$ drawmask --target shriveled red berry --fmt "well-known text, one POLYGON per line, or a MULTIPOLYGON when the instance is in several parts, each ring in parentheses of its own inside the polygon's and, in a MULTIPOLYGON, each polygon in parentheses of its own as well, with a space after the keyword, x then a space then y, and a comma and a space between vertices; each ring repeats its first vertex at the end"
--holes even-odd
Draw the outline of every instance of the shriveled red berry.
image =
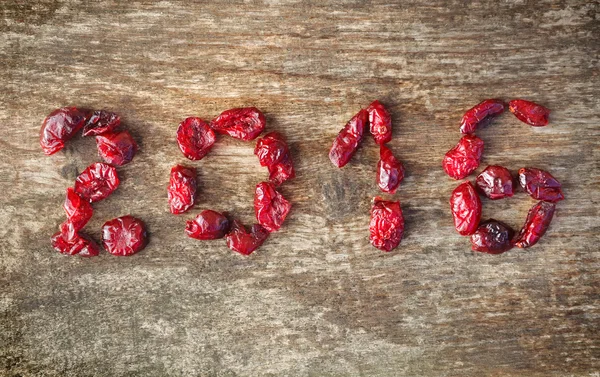
POLYGON ((285 220, 291 208, 291 204, 277 191, 272 183, 268 182, 261 182, 256 187, 254 199, 254 205, 257 222, 270 232, 278 231, 285 220))
POLYGON ((504 112, 506 104, 501 99, 488 99, 476 105, 465 113, 461 121, 460 132, 464 134, 474 133, 477 128, 486 126, 494 118, 504 112))
POLYGON ((550 110, 536 103, 529 101, 520 99, 516 99, 509 102, 509 109, 519 120, 532 126, 540 127, 547 125, 550 112, 550 110))
POLYGON ((89 257, 99 255, 99 250, 98 245, 88 237, 77 233, 74 237, 69 240, 66 239, 63 233, 59 231, 52 236, 51 241, 52 247, 62 254, 71 255, 79 254, 81 256, 89 257))
POLYGON ((527 248, 536 244, 545 233, 551 223, 555 210, 555 203, 540 201, 530 209, 524 225, 515 239, 515 246, 522 248, 527 248))
POLYGON ((472 250, 492 254, 499 254, 509 250, 513 247, 512 239, 514 235, 513 229, 509 226, 499 221, 491 219, 480 224, 475 233, 471 235, 472 250))
POLYGON ((391 193, 395 193, 399 184, 403 181, 405 170, 402 163, 396 159, 391 151, 386 146, 382 145, 380 147, 380 159, 377 165, 377 183, 380 189, 384 192, 391 193))
POLYGON ((291 159, 288 155, 282 159, 282 160, 268 168, 269 172, 269 181, 278 186, 284 182, 295 177, 295 172, 293 164, 291 159))
POLYGON ((98 162, 90 165, 77 177, 74 189, 80 196, 92 202, 96 202, 106 198, 118 187, 120 182, 118 176, 116 168, 105 163, 98 162))
POLYGON ((106 133, 96 136, 96 141, 99 155, 107 163, 117 166, 125 165, 131 161, 137 151, 137 145, 129 132, 125 131, 120 132, 106 133))
POLYGON ((265 129, 266 119, 261 111, 254 107, 248 107, 246 108, 236 108, 224 111, 216 118, 211 121, 210 126, 215 131, 222 134, 227 134, 235 138, 246 141, 254 140, 265 129))
POLYGON ((330 150, 329 157, 333 164, 339 168, 340 168, 346 165, 355 153, 363 137, 364 128, 369 118, 369 114, 367 110, 361 109, 345 126, 336 137, 330 150))
POLYGON ((194 168, 190 168, 180 165, 176 165, 171 169, 170 182, 168 189, 168 197, 171 213, 176 214, 180 214, 185 212, 194 205, 197 187, 196 175, 196 171, 194 168))
POLYGON ((535 199, 551 202, 557 202, 564 199, 564 195, 563 195, 560 182, 553 177, 549 172, 535 168, 521 168, 519 171, 519 180, 520 184, 531 197, 535 199))
POLYGON ((64 107, 52 111, 43 121, 40 133, 40 144, 43 150, 46 155, 51 155, 64 148, 65 142, 73 137, 84 125, 86 120, 86 113, 74 107, 64 107))
POLYGON ((201 240, 210 240, 223 238, 229 230, 230 226, 230 223, 226 216, 215 211, 209 210, 204 210, 193 220, 187 220, 185 231, 189 237, 201 240))
POLYGON ((375 196, 373 206, 371 210, 370 229, 370 241, 373 246, 381 250, 388 252, 397 247, 401 241, 404 229, 404 220, 399 201, 387 201, 375 196))
POLYGON ((191 160, 201 160, 211 149, 215 142, 216 138, 214 131, 208 124, 198 117, 188 117, 180 123, 176 134, 178 145, 184 156, 191 160))
POLYGON ((67 216, 68 222, 72 224, 73 230, 77 232, 83 228, 93 215, 93 210, 89 201, 82 198, 74 189, 69 187, 67 190, 66 198, 63 207, 67 216))
POLYGON ((471 182, 467 181, 457 186, 453 191, 450 198, 450 205, 455 227, 459 234, 464 236, 473 234, 475 232, 479 225, 482 209, 482 203, 471 182))
POLYGON ((373 136, 376 143, 382 145, 390 141, 392 137, 392 131, 391 116, 384 106, 378 101, 376 100, 371 103, 367 109, 369 116, 370 131, 373 136))
POLYGON ((289 153, 287 144, 282 135, 276 132, 270 132, 258 140, 254 152, 254 154, 258 157, 260 165, 269 167, 274 165, 281 161, 289 153))
POLYGON ((262 245, 269 235, 269 232, 262 226, 258 224, 254 224, 249 233, 243 224, 237 220, 234 220, 231 224, 231 228, 226 236, 227 246, 232 250, 244 255, 249 255, 262 245))
POLYGON ((91 113, 88 119, 83 128, 83 136, 95 136, 109 132, 113 131, 120 125, 121 121, 120 116, 116 113, 103 110, 98 110, 91 113))
POLYGON ((471 134, 462 137, 456 146, 447 152, 443 160, 443 169, 449 176, 457 180, 464 178, 474 171, 479 165, 481 156, 483 152, 484 146, 483 140, 471 134))
POLYGON ((495 165, 489 166, 477 176, 476 181, 477 189, 491 200, 495 200, 513 196, 513 178, 509 170, 504 167, 495 165))
POLYGON ((142 221, 130 215, 126 215, 108 221, 104 224, 102 229, 103 235, 103 247, 110 253, 117 256, 130 256, 140 251, 146 246, 147 236, 145 225, 142 221))

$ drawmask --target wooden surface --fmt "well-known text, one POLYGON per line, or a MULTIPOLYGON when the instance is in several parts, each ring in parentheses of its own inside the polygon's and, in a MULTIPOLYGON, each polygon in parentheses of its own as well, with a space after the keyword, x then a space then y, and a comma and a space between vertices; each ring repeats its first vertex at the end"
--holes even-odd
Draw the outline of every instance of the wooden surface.
MULTIPOLYGON (((600 6, 597 1, 408 2, 313 1, 218 2, 192 5, 174 2, 4 1, 0 5, 0 191, 0 282, 1 302, 0 367, 6 376, 360 376, 598 376, 600 369, 600 219, 600 117, 600 6), (563 184, 566 195, 546 236, 533 248, 494 256, 471 253, 468 241, 453 230, 447 199, 457 183, 446 176, 439 165, 443 154, 459 140, 458 125, 463 112, 484 98, 530 98, 553 109, 550 126, 534 130, 508 114, 479 133, 486 143, 482 166, 499 163, 515 171, 525 165, 549 169, 563 184), (101 224, 111 218, 130 213, 146 221, 151 237, 150 245, 135 257, 119 258, 106 254, 90 259, 62 256, 50 249, 49 238, 65 216, 61 207, 66 189, 88 164, 98 160, 93 139, 77 139, 55 156, 44 157, 38 143, 39 124, 52 109, 67 105, 116 110, 139 142, 141 150, 132 163, 118 170, 123 182, 115 194, 94 206, 95 214, 85 230, 99 241, 101 224), (294 204, 286 225, 250 258, 229 251, 223 240, 199 242, 183 234, 184 223, 202 209, 229 210, 249 224, 253 219, 253 186, 268 175, 253 155, 253 144, 222 137, 208 157, 199 162, 187 162, 178 149, 174 137, 179 120, 192 115, 210 119, 227 108, 253 105, 263 109, 268 119, 267 129, 280 131, 289 139, 298 177, 281 190, 294 204), (347 119, 376 98, 388 106, 393 116, 394 138, 389 146, 406 165, 407 176, 398 193, 406 219, 406 236, 397 250, 387 255, 368 245, 369 200, 379 193, 374 181, 378 150, 369 136, 351 163, 340 171, 326 157, 332 140, 347 119), (201 186, 198 206, 186 215, 170 215, 165 194, 171 165, 182 162, 198 168, 201 186)), ((519 228, 534 201, 521 193, 508 201, 484 202, 484 213, 519 228)))

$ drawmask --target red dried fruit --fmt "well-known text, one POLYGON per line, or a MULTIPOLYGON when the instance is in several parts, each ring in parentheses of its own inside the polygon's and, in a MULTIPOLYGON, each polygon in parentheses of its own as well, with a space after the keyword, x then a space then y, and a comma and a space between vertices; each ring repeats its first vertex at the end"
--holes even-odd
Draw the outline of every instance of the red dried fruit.
POLYGON ((455 227, 459 234, 464 236, 473 234, 475 232, 479 225, 482 209, 482 203, 471 182, 467 181, 457 186, 453 191, 450 198, 450 205, 455 227))
POLYGON ((243 224, 237 220, 234 220, 231 225, 231 229, 226 236, 227 246, 232 250, 244 255, 249 255, 264 243, 264 241, 269 237, 269 232, 262 226, 258 224, 253 225, 250 232, 248 232, 243 224))
POLYGON ((384 106, 378 101, 376 100, 371 103, 367 109, 369 115, 370 131, 373 136, 376 143, 382 145, 390 141, 392 137, 392 133, 391 116, 384 106))
POLYGON ((276 132, 270 132, 258 140, 254 152, 254 154, 258 157, 260 165, 270 167, 280 162, 289 153, 287 144, 282 135, 276 132))
POLYGON ((95 242, 85 235, 77 234, 70 240, 68 240, 64 237, 63 233, 59 231, 52 236, 51 241, 52 247, 62 254, 71 255, 79 254, 81 256, 88 257, 97 256, 99 253, 99 248, 95 242))
POLYGON ((504 112, 506 104, 501 99, 488 99, 476 105, 465 113, 461 121, 460 132, 464 134, 474 133, 477 128, 485 126, 490 123, 493 118, 504 112))
POLYGON ((254 201, 255 214, 259 224, 265 228, 270 232, 278 231, 285 220, 291 208, 291 204, 277 191, 272 183, 266 182, 261 182, 256 187, 254 201))
POLYGON ((168 197, 171 213, 176 214, 180 214, 185 212, 194 205, 197 187, 196 175, 196 171, 194 168, 190 168, 180 165, 176 165, 171 169, 170 182, 168 189, 168 197))
POLYGON ((109 132, 113 131, 120 125, 121 121, 120 116, 115 113, 103 110, 102 110, 92 112, 83 128, 83 136, 95 136, 109 132))
POLYGON ((399 201, 385 201, 378 197, 375 197, 373 206, 371 210, 370 229, 370 241, 373 246, 381 250, 388 252, 397 247, 401 241, 404 229, 404 221, 399 201))
POLYGON ((64 107, 52 111, 43 121, 40 133, 40 144, 43 150, 46 155, 51 155, 63 149, 65 142, 70 139, 84 126, 86 118, 86 114, 82 111, 74 107, 64 107))
POLYGON ((527 248, 536 244, 545 233, 551 222, 555 211, 555 203, 540 201, 530 209, 525 223, 516 238, 514 244, 520 248, 527 248))
POLYGON ((137 145, 129 132, 125 131, 109 133, 96 136, 96 140, 99 156, 106 162, 113 165, 120 166, 127 164, 132 160, 137 150, 137 145))
POLYGON ((222 134, 227 134, 235 138, 246 141, 254 140, 264 130, 266 122, 265 117, 261 111, 254 107, 249 107, 247 108, 236 108, 224 111, 216 118, 211 121, 210 126, 215 131, 222 134))
POLYGON ((67 215, 68 222, 72 225, 73 230, 76 232, 83 228, 93 215, 93 210, 90 202, 84 199, 71 188, 69 187, 67 190, 66 198, 63 207, 67 215))
POLYGON ((492 219, 490 219, 482 223, 471 237, 472 250, 492 254, 499 254, 511 249, 513 246, 512 239, 514 235, 514 230, 502 222, 492 219))
POLYGON ((509 102, 509 109, 519 120, 532 126, 540 127, 548 125, 548 121, 550 110, 540 105, 530 101, 520 99, 516 99, 509 102))
POLYGON ((128 256, 136 253, 143 249, 146 245, 147 235, 144 223, 140 220, 130 215, 126 215, 108 221, 104 224, 102 229, 103 237, 103 247, 110 253, 117 256, 128 256))
POLYGON ((535 199, 552 202, 556 202, 565 199, 561 189, 561 184, 548 172, 540 169, 532 168, 521 168, 519 171, 519 180, 520 184, 531 197, 535 199))
POLYGON ((347 164, 356 151, 363 137, 364 128, 369 118, 369 113, 362 108, 344 127, 335 138, 329 154, 329 157, 333 164, 339 168, 341 168, 347 164))
POLYGON ((106 198, 119 186, 119 180, 116 168, 105 163, 98 162, 90 165, 77 177, 75 184, 75 191, 82 197, 92 202, 96 202, 106 198))
POLYGON ((403 180, 405 171, 401 162, 396 159, 391 151, 386 146, 382 145, 380 147, 380 159, 377 165, 377 184, 383 192, 391 193, 395 193, 399 185, 403 180))
POLYGON ((210 240, 223 238, 229 230, 230 224, 226 216, 217 212, 210 210, 204 210, 193 220, 187 220, 185 231, 189 237, 201 240, 210 240))
POLYGON ((295 177, 295 171, 290 157, 286 156, 279 162, 272 166, 268 167, 269 173, 269 180, 273 183, 278 186, 284 182, 295 177))
POLYGON ((447 152, 443 160, 443 169, 449 176, 457 180, 464 178, 474 171, 479 165, 484 146, 484 144, 482 140, 474 135, 470 134, 462 137, 456 146, 447 152))
POLYGON ((489 166, 477 176, 476 181, 477 189, 491 200, 495 200, 513 196, 513 178, 509 170, 501 166, 493 165, 489 166))
POLYGON ((216 139, 213 129, 211 129, 209 125, 201 119, 196 117, 188 117, 180 123, 176 134, 178 145, 184 156, 191 160, 201 160, 211 149, 216 139))

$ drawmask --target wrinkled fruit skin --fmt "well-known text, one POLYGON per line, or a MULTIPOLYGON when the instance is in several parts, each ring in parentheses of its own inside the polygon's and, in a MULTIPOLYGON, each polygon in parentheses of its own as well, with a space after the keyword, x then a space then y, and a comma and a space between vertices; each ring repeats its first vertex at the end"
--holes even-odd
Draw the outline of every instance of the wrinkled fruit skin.
POLYGON ((496 99, 488 99, 476 105, 465 113, 461 121, 460 132, 464 134, 474 133, 477 128, 486 126, 495 117, 504 112, 506 104, 502 100, 496 99))
POLYGON ((130 256, 140 251, 145 247, 147 240, 147 235, 144 223, 140 220, 129 215, 106 221, 102 228, 103 238, 103 247, 110 253, 117 256, 130 256))
POLYGON ((292 161, 291 162, 290 156, 286 157, 278 163, 268 168, 269 172, 269 180, 274 184, 278 186, 284 182, 295 177, 295 172, 292 161))
POLYGON ((490 199, 495 200, 513 196, 513 178, 509 170, 501 166, 492 165, 488 167, 477 176, 476 181, 476 185, 480 192, 490 199))
POLYGON ((475 232, 479 225, 482 209, 482 203, 476 191, 471 182, 466 181, 456 187, 453 191, 450 198, 450 205, 455 227, 458 233, 464 236, 473 234, 475 232))
POLYGON ((131 135, 126 131, 120 131, 122 132, 108 133, 96 136, 96 140, 99 156, 107 163, 117 166, 125 165, 131 161, 137 151, 137 145, 131 135))
POLYGON ((521 168, 519 171, 519 183, 532 198, 550 202, 557 202, 564 199, 564 196, 562 192, 561 185, 551 174, 544 170, 533 168, 521 168))
POLYGON ((269 180, 276 185, 280 185, 287 180, 295 177, 295 172, 287 144, 283 136, 276 132, 271 132, 266 135, 257 142, 254 153, 258 158, 261 166, 267 166, 269 171, 269 180))
POLYGON ((77 177, 75 184, 75 190, 81 197, 85 198, 91 202, 96 202, 106 198, 118 187, 120 182, 118 177, 116 168, 105 163, 98 162, 90 165, 77 177))
POLYGON ((345 126, 336 137, 330 150, 329 157, 333 164, 339 168, 341 168, 347 164, 355 153, 363 137, 364 128, 369 118, 369 112, 363 109, 361 109, 345 126))
POLYGON ((269 235, 269 233, 265 228, 258 224, 253 225, 250 232, 247 231, 242 223, 237 220, 234 220, 231 225, 231 229, 226 236, 227 246, 232 250, 244 255, 249 255, 262 245, 269 235))
POLYGON ((95 136, 109 132, 113 131, 120 125, 121 121, 120 116, 115 113, 103 110, 102 110, 92 112, 83 128, 83 136, 95 136))
POLYGON ((179 124, 176 135, 177 141, 180 149, 186 158, 193 160, 200 160, 210 151, 216 140, 215 134, 208 124, 201 119, 196 117, 188 117, 179 124))
POLYGON ((479 138, 473 135, 465 135, 460 140, 457 145, 446 153, 442 164, 445 172, 451 177, 457 180, 464 178, 474 171, 479 166, 480 160, 484 147, 483 141, 479 138))
POLYGON ((227 134, 235 138, 246 141, 254 140, 264 130, 266 122, 265 117, 261 111, 254 107, 249 107, 247 108, 237 108, 224 111, 218 117, 211 121, 210 126, 214 131, 223 134, 227 134))
POLYGON ((56 232, 51 239, 51 243, 53 248, 62 254, 71 255, 79 254, 81 256, 88 257, 97 256, 99 253, 99 247, 95 242, 86 236, 78 234, 76 234, 74 238, 70 240, 66 240, 61 232, 56 232))
POLYGON ((65 142, 73 137, 84 126, 86 119, 86 113, 74 107, 63 107, 55 110, 48 115, 43 122, 40 133, 40 144, 43 150, 46 155, 51 155, 64 148, 65 142))
POLYGON ((89 201, 84 199, 71 188, 68 187, 65 201, 63 205, 68 221, 72 226, 73 230, 76 232, 82 229, 92 217, 93 213, 92 207, 89 201))
POLYGON ((230 226, 230 223, 226 216, 215 211, 209 210, 204 210, 193 220, 187 220, 185 231, 189 237, 201 240, 211 240, 223 238, 229 230, 230 226))
POLYGON ((530 209, 524 225, 517 236, 514 243, 518 248, 527 248, 536 244, 545 233, 551 222, 555 211, 555 203, 540 201, 530 209))
POLYGON ((256 187, 254 201, 255 214, 259 224, 261 225, 270 232, 274 232, 278 231, 285 220, 291 208, 291 204, 277 191, 272 183, 266 182, 261 182, 256 187))
POLYGON ((492 254, 499 254, 509 250, 513 247, 512 239, 514 235, 514 230, 502 222, 492 219, 490 219, 482 223, 471 237, 472 250, 492 254))
POLYGON ((533 102, 520 99, 516 99, 509 102, 509 109, 519 120, 532 126, 538 127, 547 126, 550 110, 540 105, 533 102))
POLYGON ((404 229, 404 221, 399 202, 385 201, 380 198, 376 197, 371 211, 371 216, 369 229, 370 231, 370 241, 373 246, 381 250, 388 252, 397 247, 401 241, 404 229))
POLYGON ((171 213, 176 214, 180 214, 185 212, 193 206, 195 201, 197 188, 196 171, 194 168, 190 168, 180 165, 176 165, 171 169, 170 178, 170 183, 168 189, 168 197, 171 213))
POLYGON ((390 149, 383 145, 380 145, 380 159, 377 165, 377 183, 379 187, 383 192, 392 193, 392 194, 396 192, 397 188, 404 178, 405 170, 401 162, 396 159, 390 150, 390 149))
POLYGON ((370 105, 367 109, 369 116, 370 131, 376 143, 382 145, 390 141, 392 137, 392 132, 391 115, 380 102, 376 100, 372 103, 370 105))

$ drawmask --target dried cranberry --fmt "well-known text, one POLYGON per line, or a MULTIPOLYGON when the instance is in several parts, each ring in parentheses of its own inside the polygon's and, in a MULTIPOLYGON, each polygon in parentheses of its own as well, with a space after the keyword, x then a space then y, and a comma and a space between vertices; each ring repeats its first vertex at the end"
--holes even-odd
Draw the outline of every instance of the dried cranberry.
POLYGON ((110 253, 119 256, 127 256, 135 254, 144 248, 146 244, 147 235, 144 223, 140 220, 129 215, 125 215, 108 221, 104 224, 102 229, 103 235, 103 247, 110 253))
POLYGON ((377 165, 377 184, 383 192, 391 193, 395 193, 399 185, 403 180, 405 171, 401 162, 396 159, 390 150, 386 146, 382 145, 380 147, 380 159, 377 165))
POLYGON ((280 185, 284 182, 295 177, 295 171, 290 157, 286 156, 279 162, 273 165, 268 168, 269 172, 269 180, 276 185, 280 185))
POLYGON ((346 165, 355 153, 363 137, 364 127, 369 119, 369 113, 362 108, 344 127, 335 138, 329 154, 330 159, 334 165, 340 168, 346 165))
POLYGON ((372 245, 381 250, 388 252, 397 247, 401 241, 404 229, 404 221, 399 201, 394 202, 390 201, 385 201, 378 197, 375 197, 373 206, 371 210, 370 229, 370 241, 372 245))
POLYGON ((65 107, 54 110, 43 121, 40 133, 40 144, 43 150, 46 155, 51 155, 63 149, 65 142, 70 139, 84 126, 86 118, 86 114, 82 111, 74 107, 65 107))
POLYGON ((451 177, 455 179, 463 179, 475 170, 479 165, 484 146, 483 141, 474 135, 465 135, 460 140, 457 145, 446 153, 443 162, 443 167, 446 173, 451 177))
POLYGON ((513 229, 501 222, 493 219, 491 219, 482 223, 471 237, 472 250, 492 254, 499 254, 511 249, 513 246, 512 240, 514 233, 513 229))
POLYGON ((230 224, 226 216, 220 213, 210 210, 204 210, 193 220, 187 220, 185 231, 189 237, 201 240, 210 240, 223 238, 229 230, 230 224))
POLYGON ((476 184, 480 192, 490 199, 495 200, 513 196, 513 178, 509 170, 501 166, 493 165, 489 166, 476 177, 476 184))
POLYGON ((108 133, 96 136, 96 140, 99 156, 106 162, 113 165, 120 166, 127 164, 132 160, 137 150, 137 145, 131 135, 126 131, 120 131, 122 132, 108 133))
POLYGON ((519 120, 532 126, 540 127, 548 125, 548 121, 550 110, 540 105, 530 101, 520 99, 516 99, 509 102, 509 109, 519 120))
POLYGON ((119 180, 116 168, 105 163, 98 162, 90 165, 77 177, 75 184, 75 192, 92 202, 96 202, 106 198, 119 186, 119 180))
POLYGON ((536 244, 545 233, 551 222, 555 211, 555 203, 540 201, 530 209, 525 223, 517 236, 515 240, 515 246, 522 248, 527 248, 536 244))
POLYGON ((254 107, 249 107, 247 108, 237 108, 224 111, 218 117, 211 121, 210 126, 215 131, 222 134, 227 134, 235 138, 246 141, 254 140, 264 130, 266 122, 265 117, 261 111, 254 107))
POLYGON ((93 210, 90 202, 84 199, 71 188, 68 187, 65 201, 63 207, 67 215, 68 222, 72 225, 74 231, 78 231, 83 228, 93 215, 93 210))
POLYGON ((211 149, 216 139, 214 132, 206 122, 199 118, 195 117, 188 117, 180 123, 177 132, 177 141, 180 149, 184 155, 186 157, 191 160, 201 160, 211 149))
POLYGON ((464 134, 474 133, 477 128, 487 125, 495 117, 504 112, 506 104, 502 100, 496 99, 488 99, 476 105, 465 113, 461 121, 460 132, 464 134))
POLYGON ((392 133, 391 116, 384 106, 377 100, 370 104, 367 110, 369 114, 370 131, 373 136, 376 143, 382 145, 390 141, 392 137, 392 133))
POLYGON ((194 168, 190 168, 180 165, 176 165, 171 169, 170 182, 168 189, 168 197, 171 213, 176 214, 180 214, 185 212, 194 205, 197 187, 196 175, 196 171, 194 168))
POLYGON ((482 209, 482 203, 471 182, 466 181, 456 187, 451 194, 450 201, 451 212, 453 217, 455 229, 462 235, 464 236, 473 234, 476 230, 480 221, 482 209))
POLYGON ((288 147, 282 135, 276 132, 270 132, 258 140, 254 152, 254 154, 258 157, 260 165, 269 167, 278 163, 289 154, 288 147))
POLYGON ((94 111, 89 117, 86 123, 83 128, 83 136, 95 136, 109 132, 114 130, 121 124, 120 116, 115 113, 103 110, 94 111))
POLYGON ((521 168, 519 171, 519 180, 520 184, 530 196, 535 199, 552 202, 556 202, 565 199, 561 189, 561 184, 549 173, 543 170, 534 168, 521 168))
POLYGON ((266 182, 261 182, 256 187, 254 199, 254 205, 257 222, 270 232, 278 231, 288 214, 291 208, 291 204, 277 191, 272 183, 266 182))
POLYGON ((243 224, 237 220, 234 220, 231 225, 231 229, 226 236, 227 246, 232 250, 244 255, 249 255, 264 243, 264 241, 268 238, 269 232, 262 226, 258 224, 253 225, 250 232, 248 232, 243 224))
POLYGON ((51 241, 52 247, 62 254, 73 255, 78 254, 86 257, 97 256, 99 253, 99 249, 96 243, 88 237, 77 233, 72 239, 68 240, 65 238, 62 232, 57 232, 52 236, 51 241))

